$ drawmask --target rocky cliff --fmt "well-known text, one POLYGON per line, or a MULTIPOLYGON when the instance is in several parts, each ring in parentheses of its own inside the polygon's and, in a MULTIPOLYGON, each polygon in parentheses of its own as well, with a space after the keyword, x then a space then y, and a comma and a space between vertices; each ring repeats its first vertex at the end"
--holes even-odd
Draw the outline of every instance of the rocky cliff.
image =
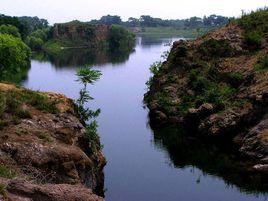
POLYGON ((94 141, 87 135, 84 127, 77 116, 73 102, 69 99, 62 95, 51 93, 44 93, 32 91, 7 84, 0 84, 0 186, 2 197, 8 200, 102 200, 102 198, 95 196, 92 192, 103 195, 104 176, 102 171, 105 164, 105 159, 100 150, 96 150, 94 145, 99 145, 100 141, 94 141))
POLYGON ((202 138, 230 140, 236 144, 241 155, 256 161, 256 165, 252 168, 259 171, 268 172, 268 56, 268 39, 267 35, 268 31, 267 26, 268 10, 260 10, 260 11, 244 16, 240 19, 229 23, 228 25, 193 41, 178 41, 174 43, 166 61, 160 66, 153 66, 154 77, 149 82, 149 91, 145 96, 145 100, 150 110, 151 121, 153 125, 158 126, 170 123, 181 125, 202 138))
POLYGON ((105 43, 107 40, 109 27, 105 25, 94 25, 77 21, 72 22, 60 24, 55 24, 53 28, 53 39, 55 40, 68 41, 73 43, 77 43, 76 46, 93 46, 101 43, 105 43))

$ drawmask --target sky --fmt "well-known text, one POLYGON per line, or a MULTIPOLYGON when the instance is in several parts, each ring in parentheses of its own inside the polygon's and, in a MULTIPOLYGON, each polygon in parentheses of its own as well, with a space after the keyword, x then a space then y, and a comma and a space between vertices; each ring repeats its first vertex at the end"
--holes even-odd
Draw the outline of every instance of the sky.
POLYGON ((217 14, 227 16, 237 16, 241 15, 241 10, 251 11, 261 7, 268 6, 268 0, 0 0, 0 13, 15 16, 36 16, 47 19, 52 24, 58 22, 65 22, 73 20, 88 21, 92 19, 98 19, 102 16, 108 14, 121 16, 123 20, 127 20, 130 17, 138 17, 142 15, 150 15, 154 17, 158 17, 164 19, 181 19, 196 16, 203 17, 204 15, 217 14))

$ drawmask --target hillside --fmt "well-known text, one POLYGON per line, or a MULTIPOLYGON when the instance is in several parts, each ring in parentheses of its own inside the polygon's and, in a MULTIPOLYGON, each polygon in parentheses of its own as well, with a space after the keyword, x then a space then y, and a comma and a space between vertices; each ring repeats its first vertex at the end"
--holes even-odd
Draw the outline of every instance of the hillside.
POLYGON ((268 115, 267 111, 268 99, 268 10, 264 9, 244 16, 240 19, 232 21, 226 26, 193 41, 179 41, 175 42, 165 62, 154 65, 151 69, 154 75, 148 83, 149 87, 149 91, 145 96, 145 100, 150 110, 151 123, 155 126, 163 126, 170 123, 186 127, 194 135, 200 136, 202 138, 230 140, 237 145, 240 155, 256 161, 256 165, 252 168, 259 171, 268 172, 268 115))

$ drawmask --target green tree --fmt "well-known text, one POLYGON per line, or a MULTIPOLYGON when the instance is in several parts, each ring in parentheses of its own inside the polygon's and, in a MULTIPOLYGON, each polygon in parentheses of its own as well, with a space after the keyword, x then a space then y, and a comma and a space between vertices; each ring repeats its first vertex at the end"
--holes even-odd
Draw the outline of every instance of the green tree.
POLYGON ((111 49, 115 49, 119 51, 123 51, 127 50, 132 49, 135 43, 135 38, 134 34, 127 30, 127 29, 120 26, 113 25, 109 30, 108 38, 109 48, 111 49))
POLYGON ((0 80, 8 80, 18 73, 20 73, 26 69, 28 69, 30 64, 30 50, 28 46, 20 39, 8 34, 0 34, 0 72, 1 72, 0 76, 0 80))
POLYGON ((19 32, 19 29, 16 27, 12 25, 1 25, 0 28, 0 34, 9 34, 15 37, 16 37, 20 38, 21 36, 19 32))

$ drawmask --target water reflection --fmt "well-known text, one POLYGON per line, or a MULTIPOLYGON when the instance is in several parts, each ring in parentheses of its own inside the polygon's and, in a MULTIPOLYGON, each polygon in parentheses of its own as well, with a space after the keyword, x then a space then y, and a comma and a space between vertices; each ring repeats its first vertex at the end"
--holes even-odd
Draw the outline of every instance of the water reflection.
MULTIPOLYGON (((229 146, 224 143, 207 142, 203 142, 191 136, 186 137, 186 133, 181 128, 171 127, 168 127, 160 129, 154 131, 154 143, 157 148, 167 152, 174 167, 179 168, 194 167, 203 171, 203 177, 207 177, 209 175, 217 176, 223 178, 226 184, 231 187, 234 185, 238 187, 240 191, 252 194, 268 196, 267 194, 268 184, 268 175, 260 174, 253 172, 248 168, 253 164, 238 157, 234 151, 234 147, 229 146)), ((201 177, 196 180, 197 183, 203 182, 201 177)))
POLYGON ((114 64, 118 64, 123 63, 129 59, 130 54, 134 52, 134 50, 125 51, 123 52, 115 50, 103 50, 81 49, 67 49, 69 50, 64 50, 60 52, 61 53, 55 55, 49 54, 45 52, 37 52, 33 54, 33 58, 34 60, 43 61, 49 61, 56 67, 71 67, 75 66, 94 65, 102 65, 110 63, 114 64))
POLYGON ((21 84, 23 82, 28 79, 28 72, 30 69, 30 65, 26 67, 14 70, 15 69, 7 69, 3 71, 1 71, 0 76, 0 81, 3 82, 9 82, 17 84, 21 84))

